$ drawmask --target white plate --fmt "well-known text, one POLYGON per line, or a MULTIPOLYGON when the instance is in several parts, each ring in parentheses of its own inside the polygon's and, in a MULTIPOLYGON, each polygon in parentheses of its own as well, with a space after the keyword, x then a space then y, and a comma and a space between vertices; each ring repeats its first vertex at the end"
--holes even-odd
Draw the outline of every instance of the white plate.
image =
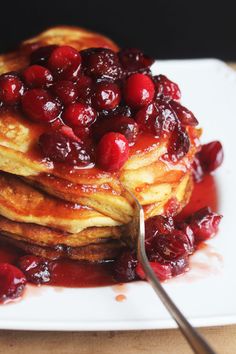
MULTIPOLYGON (((196 256, 203 259, 196 262, 208 264, 208 271, 201 271, 200 267, 192 269, 188 274, 167 282, 164 286, 173 299, 194 325, 199 326, 219 325, 236 323, 236 297, 235 264, 236 258, 235 203, 236 199, 235 190, 236 168, 235 163, 236 123, 236 74, 223 63, 217 60, 207 60, 166 61, 156 62, 155 71, 165 74, 175 81, 180 85, 183 95, 182 102, 192 109, 204 130, 203 140, 208 141, 218 139, 224 143, 225 160, 221 169, 216 173, 220 194, 220 211, 224 216, 218 235, 208 243, 213 247, 206 253, 201 252, 196 256)), ((150 286, 145 282, 128 283, 124 288, 109 287, 86 289, 74 289, 43 287, 36 289, 28 286, 28 292, 22 301, 4 306, 0 306, 0 329, 55 330, 113 330, 175 328, 175 323, 164 308, 150 286), (118 293, 125 294, 127 300, 119 303, 114 299, 118 293)))

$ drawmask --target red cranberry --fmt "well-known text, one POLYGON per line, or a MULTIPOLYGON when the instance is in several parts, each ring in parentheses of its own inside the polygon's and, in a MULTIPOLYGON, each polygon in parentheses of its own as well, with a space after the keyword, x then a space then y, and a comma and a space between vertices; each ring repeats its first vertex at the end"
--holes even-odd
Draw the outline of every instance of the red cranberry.
POLYGON ((104 135, 100 141, 97 148, 97 161, 100 168, 106 171, 114 172, 119 170, 123 166, 127 160, 129 156, 129 147, 128 142, 124 135, 119 133, 111 132, 104 135))
POLYGON ((28 281, 35 284, 41 284, 49 282, 51 277, 48 260, 44 258, 32 255, 27 255, 22 257, 21 257, 18 262, 19 267, 25 275, 28 281))
POLYGON ((60 106, 56 100, 50 97, 47 91, 42 89, 32 89, 27 91, 22 98, 22 110, 26 113, 28 117, 37 122, 50 122, 57 118, 60 112, 60 106))
POLYGON ((91 104, 91 100, 92 84, 92 80, 90 77, 83 75, 81 75, 76 83, 76 88, 77 86, 79 100, 85 103, 90 104, 91 104))
POLYGON ((17 75, 18 74, 12 73, 5 73, 7 74, 2 74, 0 77, 0 103, 2 103, 6 105, 13 105, 18 104, 24 92, 24 87, 22 82, 17 75))
POLYGON ((173 109, 179 120, 182 125, 187 126, 194 126, 198 125, 198 121, 193 114, 193 113, 179 103, 173 100, 169 102, 170 105, 173 109))
POLYGON ((159 76, 154 76, 153 79, 155 83, 157 96, 160 97, 169 98, 173 100, 179 100, 181 97, 181 93, 178 85, 167 78, 166 76, 162 75, 157 75, 159 76))
POLYGON ((218 227, 222 216, 216 213, 211 211, 210 207, 205 207, 194 213, 191 217, 188 222, 194 234, 196 244, 202 241, 204 241, 214 236, 218 230, 218 227))
POLYGON ((202 166, 198 156, 200 155, 196 154, 192 163, 192 174, 195 182, 197 183, 201 181, 202 181, 203 178, 205 174, 202 166))
POLYGON ((96 109, 100 111, 103 110, 112 110, 116 108, 119 104, 121 100, 121 94, 119 86, 114 83, 103 82, 99 83, 95 86, 92 98, 92 103, 95 108, 96 109))
POLYGON ((49 46, 44 46, 37 49, 32 52, 30 60, 31 64, 46 65, 49 57, 51 55, 52 51, 58 47, 57 45, 47 45, 49 46))
POLYGON ((153 64, 154 60, 146 55, 138 49, 132 48, 128 48, 130 49, 125 49, 120 51, 118 54, 122 66, 129 74, 139 72, 145 72, 149 71, 149 67, 153 64))
POLYGON ((65 125, 61 125, 63 126, 58 127, 58 131, 68 138, 70 139, 78 142, 80 143, 85 139, 80 139, 77 135, 76 131, 75 133, 74 130, 70 127, 65 125))
POLYGON ((69 46, 62 46, 55 48, 52 52, 48 60, 48 66, 53 73, 61 79, 64 80, 70 80, 74 81, 77 80, 78 76, 80 75, 81 63, 81 57, 79 52, 75 49, 69 46))
POLYGON ((28 87, 33 88, 40 88, 45 87, 52 83, 53 79, 53 77, 50 71, 44 67, 39 65, 32 65, 25 69, 22 74, 25 82, 28 87))
POLYGON ((172 160, 170 161, 176 162, 185 156, 187 152, 188 152, 190 147, 190 143, 188 135, 184 129, 180 127, 178 127, 172 132, 168 145, 168 157, 172 160))
POLYGON ((114 264, 114 272, 116 280, 120 282, 128 282, 136 279, 136 274, 135 270, 137 263, 136 255, 129 250, 128 251, 124 251, 116 260, 114 264))
POLYGON ((52 87, 52 91, 58 98, 63 104, 67 105, 75 102, 78 97, 78 91, 76 86, 73 82, 64 80, 63 80, 55 83, 54 84, 52 87))
POLYGON ((125 136, 129 143, 129 145, 131 145, 136 141, 139 131, 139 127, 137 123, 131 118, 123 116, 114 116, 114 117, 103 119, 104 120, 99 120, 94 128, 94 134, 97 140, 101 139, 103 135, 109 132, 117 132, 122 134, 125 136))
POLYGON ((171 262, 170 261, 171 271, 172 276, 176 276, 182 274, 188 270, 189 266, 189 258, 187 257, 183 257, 171 262))
MULTIPOLYGON (((150 265, 155 274, 160 281, 163 281, 171 278, 172 274, 171 264, 162 264, 158 262, 149 262, 150 265)), ((138 263, 136 270, 137 275, 142 279, 146 279, 146 276, 143 270, 141 263, 138 263)))
POLYGON ((222 163, 224 157, 222 144, 218 141, 214 141, 209 143, 202 146, 201 150, 198 155, 201 165, 205 173, 209 173, 213 171, 219 167, 222 163))
POLYGON ((82 127, 89 126, 95 122, 96 118, 97 115, 95 110, 90 106, 85 104, 79 103, 74 103, 66 107, 66 108, 63 114, 63 119, 69 126, 76 127, 82 127))
POLYGON ((121 78, 122 72, 118 58, 117 54, 111 50, 106 48, 90 48, 80 52, 82 57, 83 65, 85 69, 86 74, 95 78, 107 78, 116 79, 121 78))
POLYGON ((83 166, 88 165, 91 161, 90 157, 88 153, 85 149, 82 143, 77 141, 73 141, 63 134, 59 132, 49 132, 41 135, 39 139, 39 144, 42 151, 45 157, 55 162, 63 162, 67 164, 74 165, 79 165, 83 166))
POLYGON ((139 108, 144 106, 150 103, 153 99, 155 91, 154 84, 150 77, 146 75, 138 73, 134 74, 133 74, 126 80, 124 88, 124 97, 127 104, 134 108, 139 108))
POLYGON ((26 284, 26 279, 23 273, 19 269, 12 265, 7 263, 0 263, 0 302, 3 303, 7 302, 8 300, 12 300, 17 298, 22 295, 24 289, 26 284))

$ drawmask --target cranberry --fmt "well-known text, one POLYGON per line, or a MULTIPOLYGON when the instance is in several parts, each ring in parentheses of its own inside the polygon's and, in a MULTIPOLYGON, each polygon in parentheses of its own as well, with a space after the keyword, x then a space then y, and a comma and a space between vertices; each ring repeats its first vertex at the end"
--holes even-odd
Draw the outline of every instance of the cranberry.
POLYGON ((57 45, 47 45, 49 46, 45 46, 38 48, 31 53, 31 57, 30 60, 31 64, 46 65, 49 57, 51 55, 52 51, 58 47, 57 45))
POLYGON ((200 243, 198 242, 204 241, 214 236, 218 230, 218 227, 222 216, 216 213, 211 211, 210 207, 205 207, 194 213, 190 218, 188 222, 194 234, 195 240, 196 243, 200 243))
POLYGON ((181 97, 181 93, 178 85, 167 78, 167 77, 163 75, 153 76, 154 84, 155 82, 157 96, 160 97, 169 98, 173 100, 179 100, 181 97))
POLYGON ((39 139, 39 144, 44 156, 55 162, 63 162, 72 165, 80 165, 84 166, 90 164, 91 160, 89 155, 82 143, 72 140, 63 134, 59 132, 49 132, 41 135, 39 139))
POLYGON ((97 84, 94 88, 92 99, 92 103, 95 108, 96 109, 100 111, 103 110, 112 110, 116 108, 119 104, 121 100, 121 94, 119 86, 114 83, 102 82, 97 84))
POLYGON ((109 132, 103 136, 98 145, 97 150, 97 160, 98 164, 103 170, 113 172, 117 171, 124 165, 127 160, 129 156, 129 147, 128 142, 124 135, 117 133, 113 132, 109 132))
POLYGON ((172 276, 176 276, 181 274, 187 271, 189 267, 189 258, 187 257, 183 257, 171 262, 170 261, 171 271, 172 276))
POLYGON ((144 106, 150 103, 153 99, 155 91, 154 84, 150 77, 146 75, 138 73, 134 74, 133 74, 126 80, 124 88, 124 97, 127 104, 134 108, 139 108, 144 106))
MULTIPOLYGON (((158 262, 149 262, 150 265, 155 274, 160 281, 163 281, 171 278, 172 274, 172 269, 170 264, 162 264, 158 262)), ((136 270, 137 275, 142 279, 146 279, 146 276, 140 263, 138 263, 136 270)))
POLYGON ((82 127, 89 126, 95 122, 96 118, 97 115, 95 110, 90 106, 85 104, 79 103, 74 103, 66 107, 66 108, 63 115, 63 119, 69 126, 76 127, 82 127))
POLYGON ((80 52, 82 57, 83 66, 85 67, 85 73, 89 76, 96 78, 107 78, 116 79, 121 78, 122 72, 117 54, 111 50, 106 48, 90 48, 80 52))
POLYGON ((81 140, 74 131, 71 127, 64 125, 60 125, 62 126, 58 127, 58 131, 70 139, 78 142, 81 143, 83 139, 81 140))
POLYGON ((95 127, 94 125, 94 134, 97 140, 101 139, 103 135, 109 132, 118 132, 124 135, 128 141, 130 146, 131 145, 136 141, 139 131, 139 127, 135 120, 131 118, 123 116, 113 116, 115 117, 108 118, 101 120, 99 120, 95 127))
POLYGON ((24 86, 22 82, 19 78, 16 73, 5 73, 7 74, 2 74, 0 77, 0 103, 2 103, 6 105, 13 105, 18 104, 24 92, 24 86))
POLYGON ((33 88, 40 88, 45 87, 52 83, 53 79, 53 77, 50 71, 44 67, 39 65, 32 65, 25 69, 22 74, 25 82, 28 87, 33 88))
POLYGON ((203 178, 205 174, 203 168, 199 159, 199 156, 200 155, 196 154, 192 163, 192 173, 194 181, 197 183, 201 181, 202 181, 203 178))
POLYGON ((35 284, 41 284, 46 283, 50 281, 51 274, 50 273, 49 263, 47 259, 40 257, 32 255, 28 255, 21 257, 18 261, 18 265, 19 267, 25 275, 28 281, 35 284))
POLYGON ((135 270, 137 263, 136 255, 129 250, 128 251, 124 251, 116 260, 114 264, 114 272, 116 280, 120 282, 126 282, 131 281, 136 279, 136 274, 135 270))
POLYGON ((118 54, 122 66, 129 74, 139 72, 145 72, 145 73, 149 71, 149 67, 153 64, 154 60, 151 58, 147 56, 141 51, 138 49, 132 48, 128 48, 130 49, 125 49, 120 51, 118 54))
POLYGON ((83 75, 81 75, 76 83, 76 88, 77 86, 79 100, 85 103, 91 104, 91 98, 92 84, 92 80, 90 77, 83 75))
POLYGON ((169 102, 170 105, 173 109, 179 120, 182 125, 187 126, 194 126, 198 125, 198 121, 193 114, 193 113, 179 103, 173 100, 169 102))
POLYGON ((24 94, 22 98, 22 110, 26 113, 28 117, 35 121, 44 122, 50 122, 57 118, 60 113, 60 106, 56 100, 52 98, 46 90, 40 89, 31 89, 24 94))
POLYGON ((214 141, 209 143, 202 146, 201 150, 198 155, 201 165, 205 173, 209 173, 213 171, 219 167, 222 163, 224 157, 222 144, 218 141, 214 141))
POLYGON ((22 295, 24 289, 26 284, 26 279, 23 273, 19 269, 12 265, 7 263, 0 263, 0 302, 3 303, 8 301, 9 300, 15 299, 22 295))
POLYGON ((168 133, 174 130, 178 123, 176 116, 172 109, 167 102, 159 100, 158 102, 152 103, 144 107, 136 113, 135 118, 137 122, 140 126, 142 130, 146 132, 151 133, 158 137, 163 133, 168 133))
POLYGON ((176 162, 185 156, 187 152, 188 152, 190 147, 190 143, 188 135, 184 129, 180 127, 176 127, 176 129, 172 132, 168 145, 168 157, 172 160, 170 161, 176 162))
POLYGON ((52 91, 58 98, 63 104, 67 105, 75 102, 78 97, 78 90, 76 86, 73 82, 64 80, 63 80, 55 83, 54 84, 52 87, 52 91))
POLYGON ((81 57, 79 52, 75 49, 69 46, 62 46, 55 48, 52 52, 48 60, 48 66, 54 74, 58 77, 63 80, 71 80, 73 81, 78 80, 77 79, 80 74, 81 64, 81 57))

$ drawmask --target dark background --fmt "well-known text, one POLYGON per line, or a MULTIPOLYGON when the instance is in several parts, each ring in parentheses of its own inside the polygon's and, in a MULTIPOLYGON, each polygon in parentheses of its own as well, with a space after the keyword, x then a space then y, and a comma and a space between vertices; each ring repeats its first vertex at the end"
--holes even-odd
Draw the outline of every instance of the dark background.
POLYGON ((102 33, 110 37, 122 47, 137 47, 142 49, 147 53, 157 58, 181 58, 204 57, 216 57, 226 60, 236 60, 236 20, 235 1, 226 0, 222 1, 164 0, 138 0, 134 1, 102 0, 98 1, 78 0, 62 0, 52 1, 48 0, 14 1, 4 0, 1 5, 0 30, 0 52, 13 49, 20 41, 36 34, 49 26, 64 24, 82 26, 102 33))

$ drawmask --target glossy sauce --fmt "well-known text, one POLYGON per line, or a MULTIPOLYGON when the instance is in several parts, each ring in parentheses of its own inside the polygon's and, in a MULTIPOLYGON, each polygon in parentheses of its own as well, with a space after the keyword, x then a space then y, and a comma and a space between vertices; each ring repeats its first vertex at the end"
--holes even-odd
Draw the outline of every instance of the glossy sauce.
MULTIPOLYGON (((91 263, 68 260, 58 260, 52 262, 52 273, 50 285, 70 287, 93 287, 109 285, 113 285, 117 283, 113 277, 113 262, 91 263)), ((215 211, 217 210, 218 202, 216 184, 214 180, 214 177, 209 175, 205 177, 203 181, 195 185, 193 193, 189 204, 184 209, 180 215, 182 219, 202 207, 209 206, 215 211)), ((25 253, 12 246, 0 243, 0 262, 8 262, 13 264, 17 264, 17 259, 25 253)))

